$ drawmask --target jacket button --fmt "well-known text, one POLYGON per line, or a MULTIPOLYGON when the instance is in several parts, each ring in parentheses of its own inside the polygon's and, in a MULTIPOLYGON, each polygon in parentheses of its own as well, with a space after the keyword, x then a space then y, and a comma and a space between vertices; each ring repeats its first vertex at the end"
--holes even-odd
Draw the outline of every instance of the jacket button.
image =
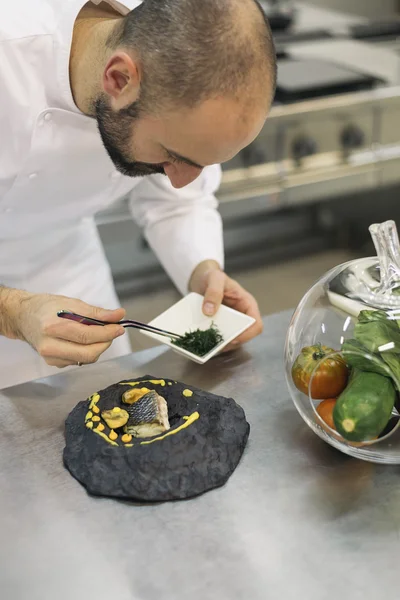
POLYGON ((39 126, 42 126, 46 123, 44 122, 48 122, 52 119, 52 115, 49 113, 44 113, 40 118, 38 122, 39 126))

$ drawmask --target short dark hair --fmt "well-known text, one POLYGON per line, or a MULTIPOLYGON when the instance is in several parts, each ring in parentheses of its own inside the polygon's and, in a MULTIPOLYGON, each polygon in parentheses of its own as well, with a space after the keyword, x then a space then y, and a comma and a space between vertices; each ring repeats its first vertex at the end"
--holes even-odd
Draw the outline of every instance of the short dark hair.
POLYGON ((138 59, 142 69, 140 105, 155 108, 166 104, 192 107, 206 99, 220 94, 235 96, 244 90, 247 84, 265 77, 269 82, 274 95, 276 83, 276 55, 271 31, 267 18, 257 0, 144 0, 142 4, 125 16, 108 41, 112 48, 125 48, 134 52, 138 59), (242 15, 244 10, 253 11, 250 27, 242 26, 234 16, 234 9, 240 8, 242 15), (255 4, 261 12, 262 17, 253 9, 255 4))

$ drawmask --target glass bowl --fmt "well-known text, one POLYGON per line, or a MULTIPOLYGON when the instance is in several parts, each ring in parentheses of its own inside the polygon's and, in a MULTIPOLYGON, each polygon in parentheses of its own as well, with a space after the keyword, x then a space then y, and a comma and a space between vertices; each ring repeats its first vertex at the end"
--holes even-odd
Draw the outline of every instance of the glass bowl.
POLYGON ((285 346, 285 365, 287 382, 294 405, 305 422, 321 439, 347 455, 375 463, 400 464, 400 307, 400 248, 395 222, 389 221, 382 224, 371 225, 370 230, 378 256, 348 262, 333 269, 323 276, 305 295, 294 312, 288 331, 285 346))

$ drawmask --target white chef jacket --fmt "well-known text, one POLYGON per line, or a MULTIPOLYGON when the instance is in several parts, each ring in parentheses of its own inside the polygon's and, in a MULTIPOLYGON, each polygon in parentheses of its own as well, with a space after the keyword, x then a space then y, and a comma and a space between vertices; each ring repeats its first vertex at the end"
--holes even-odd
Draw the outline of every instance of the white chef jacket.
MULTIPOLYGON (((86 0, 14 0, 1 12, 0 29, 0 284, 37 293, 46 292, 74 297, 105 308, 119 307, 110 271, 94 220, 95 213, 108 207, 119 198, 129 194, 132 213, 163 266, 182 293, 186 293, 190 275, 197 264, 206 259, 214 259, 223 266, 222 226, 214 194, 220 182, 220 167, 216 165, 206 168, 194 182, 180 190, 174 189, 165 175, 153 175, 142 178, 130 178, 119 174, 102 145, 95 120, 83 115, 74 103, 69 82, 69 60, 74 22, 86 0)), ((26 343, 0 337, 0 388, 54 373, 56 369, 48 366, 26 343)), ((130 351, 127 335, 114 342, 103 358, 124 354, 130 351)), ((107 1, 123 14, 141 4, 136 0, 125 0, 124 5, 114 0, 107 1)))

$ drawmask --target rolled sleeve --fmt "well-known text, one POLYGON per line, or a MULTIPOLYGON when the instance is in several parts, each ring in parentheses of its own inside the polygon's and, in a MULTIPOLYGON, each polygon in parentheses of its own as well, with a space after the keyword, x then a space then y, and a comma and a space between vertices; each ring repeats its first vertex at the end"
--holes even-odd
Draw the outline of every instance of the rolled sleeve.
POLYGON ((219 165, 214 165, 204 169, 200 176, 189 185, 179 190, 172 187, 168 178, 162 175, 153 175, 143 179, 132 191, 130 201, 132 216, 143 230, 146 239, 175 285, 182 294, 187 294, 190 277, 196 266, 204 260, 214 260, 224 269, 223 227, 215 193, 219 186, 221 178, 221 169, 219 165))

